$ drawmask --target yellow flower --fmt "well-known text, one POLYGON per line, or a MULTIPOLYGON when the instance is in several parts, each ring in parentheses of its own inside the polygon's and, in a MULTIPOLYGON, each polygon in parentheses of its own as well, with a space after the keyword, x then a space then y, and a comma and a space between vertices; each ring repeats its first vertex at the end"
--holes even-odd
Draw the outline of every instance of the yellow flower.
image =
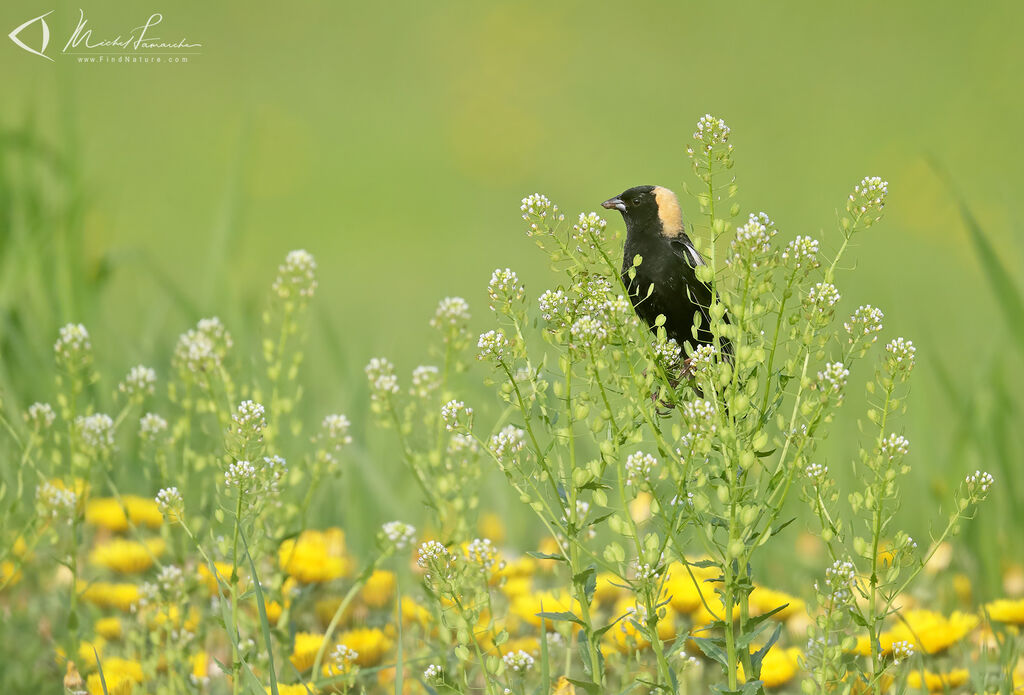
MULTIPOLYGON (((548 591, 543 591, 532 594, 515 597, 512 603, 511 612, 534 627, 540 627, 542 619, 537 615, 542 612, 550 613, 571 612, 578 616, 580 611, 580 603, 567 595, 548 591)), ((547 629, 553 630, 555 626, 552 620, 546 619, 547 629)))
MULTIPOLYGON (((633 598, 628 596, 624 596, 616 603, 613 613, 613 617, 623 616, 607 634, 608 639, 615 648, 622 653, 626 653, 650 647, 651 643, 645 626, 647 613, 645 607, 637 604, 633 598)), ((671 606, 663 606, 659 611, 659 619, 657 625, 658 637, 663 641, 674 639, 676 635, 675 613, 671 606)))
POLYGON ((641 491, 636 496, 629 504, 629 513, 634 522, 639 524, 650 518, 652 510, 651 506, 653 498, 651 494, 647 492, 641 491))
POLYGON ((91 670, 96 668, 96 655, 97 653, 102 657, 105 645, 105 641, 102 637, 98 637, 92 641, 84 641, 79 645, 78 654, 78 659, 84 664, 86 670, 91 670))
POLYGON ((121 620, 117 617, 105 617, 96 621, 95 626, 96 633, 103 638, 110 641, 117 640, 122 637, 123 631, 121 620))
MULTIPOLYGON (((672 562, 668 568, 668 576, 665 582, 664 593, 670 599, 672 607, 679 613, 689 613, 703 607, 702 594, 706 602, 715 597, 713 586, 708 580, 713 579, 721 574, 716 567, 703 568, 690 564, 689 568, 681 562, 672 562)), ((704 624, 695 618, 694 624, 704 624)))
MULTIPOLYGON (((300 632, 295 635, 293 651, 290 657, 291 662, 298 672, 303 672, 312 667, 316 656, 324 639, 324 635, 320 633, 300 632)), ((325 653, 330 650, 325 650, 325 653)))
POLYGON ((785 593, 766 588, 758 585, 750 594, 749 603, 755 615, 765 613, 785 605, 786 607, 771 616, 774 620, 784 621, 795 614, 805 610, 806 604, 803 600, 785 593))
POLYGON ((131 695, 134 687, 134 681, 125 675, 121 674, 108 673, 104 670, 103 680, 98 672, 90 675, 87 680, 87 686, 89 695, 131 695), (104 691, 104 682, 106 688, 104 691))
POLYGON ((305 583, 328 582, 348 575, 351 570, 351 561, 345 553, 344 531, 337 528, 331 528, 324 531, 306 530, 296 539, 285 540, 278 549, 278 560, 280 568, 299 581, 305 583))
MULTIPOLYGON (((930 654, 941 652, 961 640, 979 624, 978 616, 957 611, 951 614, 949 618, 932 611, 920 609, 905 612, 897 625, 879 635, 879 642, 884 654, 890 653, 894 642, 905 641, 913 643, 918 651, 930 654)), ((870 654, 870 646, 867 636, 861 636, 853 652, 864 655, 870 654)))
POLYGON ((163 522, 163 518, 154 499, 131 495, 123 495, 120 502, 115 498, 111 497, 94 499, 87 502, 85 509, 85 522, 113 531, 126 531, 129 527, 129 520, 135 527, 144 526, 151 528, 159 528, 163 522), (129 512, 125 516, 125 509, 129 512))
POLYGON ((904 640, 915 644, 921 651, 932 654, 942 651, 961 640, 979 624, 978 616, 957 611, 951 614, 948 619, 941 614, 926 610, 913 610, 905 613, 901 622, 895 626, 891 632, 892 638, 888 644, 881 642, 886 651, 890 651, 892 642, 904 640))
POLYGON ((363 667, 371 667, 380 663, 384 654, 392 648, 393 642, 382 630, 375 628, 360 628, 346 631, 340 634, 337 641, 358 653, 355 663, 363 667))
POLYGON ((500 591, 507 597, 512 600, 520 596, 529 594, 533 588, 533 582, 531 577, 513 577, 506 580, 500 587, 500 591))
MULTIPOLYGON (((325 626, 329 624, 338 608, 341 604, 342 598, 338 596, 330 596, 325 598, 317 600, 314 605, 314 611, 319 621, 325 626)), ((355 604, 350 602, 340 617, 340 621, 342 625, 348 624, 351 620, 354 612, 355 604)))
MULTIPOLYGON (((764 657, 761 667, 761 679, 766 687, 774 687, 782 685, 792 680, 799 668, 798 659, 802 651, 798 648, 792 648, 784 649, 773 647, 764 657)), ((741 680, 745 680, 741 664, 738 670, 741 680)))
POLYGON ((504 565, 500 567, 496 566, 492 573, 492 583, 497 583, 500 579, 505 578, 511 579, 516 578, 529 578, 533 576, 537 568, 537 560, 531 557, 525 555, 517 558, 505 561, 504 565))
POLYGON ((969 674, 967 669, 959 668, 946 673, 935 673, 927 670, 923 671, 916 670, 909 673, 907 677, 907 685, 912 689, 920 689, 923 683, 929 692, 942 692, 960 686, 967 682, 969 674))
POLYGON ((206 584, 211 594, 218 594, 218 578, 229 586, 233 568, 231 563, 216 561, 213 563, 216 571, 216 575, 211 571, 208 564, 204 563, 198 565, 197 572, 201 581, 206 584))
MULTIPOLYGON (((101 662, 103 674, 107 681, 109 690, 111 679, 115 677, 122 677, 134 683, 142 683, 145 678, 141 664, 137 661, 116 657, 101 657, 101 662)), ((96 664, 95 657, 90 650, 88 661, 92 670, 96 670, 96 664)))
POLYGON ((166 547, 164 541, 159 538, 148 539, 143 543, 118 538, 97 546, 93 550, 90 555, 90 562, 116 572, 125 573, 139 573, 148 569, 154 564, 154 558, 162 555, 166 547))
POLYGON ((137 585, 126 583, 117 583, 97 582, 89 585, 79 584, 82 599, 101 608, 113 607, 125 612, 129 612, 131 608, 140 598, 140 591, 137 585))
POLYGON ((283 611, 282 604, 275 600, 273 600, 266 603, 265 606, 267 618, 270 625, 275 627, 283 611))
POLYGON ((401 602, 401 609, 403 625, 417 624, 424 628, 428 627, 433 620, 433 616, 429 609, 421 605, 411 598, 403 595, 401 602))
POLYGON ((521 650, 535 657, 540 656, 540 640, 536 637, 528 636, 509 640, 498 647, 498 652, 502 655, 510 653, 514 653, 521 650))
POLYGON ((594 599, 597 603, 602 604, 609 603, 617 599, 624 591, 622 587, 624 583, 617 575, 611 572, 602 572, 597 574, 594 599))
MULTIPOLYGON (((317 687, 311 682, 304 684, 278 684, 277 688, 279 695, 307 695, 318 692, 317 687)), ((268 695, 273 692, 270 686, 265 686, 265 690, 268 695)))
POLYGON ((0 585, 7 585, 12 586, 20 581, 22 577, 22 573, 14 562, 6 560, 0 563, 0 585))
POLYGON ((503 543, 506 537, 506 532, 505 525, 502 519, 498 514, 492 513, 487 513, 482 515, 478 523, 478 530, 481 537, 490 539, 494 544, 499 545, 503 543))
POLYGON ((1000 599, 995 601, 985 604, 985 609, 992 620, 1003 623, 1024 624, 1024 599, 1000 599))
POLYGON ((207 652, 203 651, 199 651, 190 658, 192 666, 192 676, 199 681, 209 677, 209 658, 207 652))
POLYGON ((360 593, 361 598, 366 605, 372 607, 383 607, 390 603, 395 591, 396 583, 396 577, 394 573, 386 570, 375 570, 366 581, 360 593))

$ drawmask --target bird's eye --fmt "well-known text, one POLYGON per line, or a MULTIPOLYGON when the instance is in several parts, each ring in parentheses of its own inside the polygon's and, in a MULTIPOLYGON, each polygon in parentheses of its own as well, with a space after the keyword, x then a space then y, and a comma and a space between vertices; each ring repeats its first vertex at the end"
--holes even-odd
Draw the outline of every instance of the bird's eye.
POLYGON ((634 207, 638 207, 641 203, 642 199, 641 197, 637 197, 632 200, 632 201, 631 205, 634 207))

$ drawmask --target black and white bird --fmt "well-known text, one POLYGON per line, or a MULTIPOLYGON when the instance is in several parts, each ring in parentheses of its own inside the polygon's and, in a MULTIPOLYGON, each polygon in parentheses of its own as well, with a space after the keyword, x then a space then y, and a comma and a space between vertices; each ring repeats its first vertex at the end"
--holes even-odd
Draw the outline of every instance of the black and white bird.
MULTIPOLYGON (((707 264, 686 233, 678 197, 669 189, 659 186, 644 185, 631 188, 602 203, 603 207, 621 212, 627 229, 621 274, 636 313, 654 332, 658 315, 664 315, 666 338, 674 340, 681 347, 690 346, 687 356, 696 346, 714 343, 709 313, 712 297, 711 287, 696 277, 696 268, 707 264), (643 259, 631 278, 630 271, 637 254, 643 259), (694 336, 695 316, 700 313, 701 321, 694 336)), ((720 337, 721 350, 725 355, 730 353, 728 340, 720 337)))

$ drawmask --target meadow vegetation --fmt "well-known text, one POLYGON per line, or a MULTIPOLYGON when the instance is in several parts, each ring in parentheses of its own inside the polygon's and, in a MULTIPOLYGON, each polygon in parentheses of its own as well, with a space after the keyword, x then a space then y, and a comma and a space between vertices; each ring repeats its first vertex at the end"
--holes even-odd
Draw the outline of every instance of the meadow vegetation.
POLYGON ((901 423, 918 354, 912 340, 885 324, 883 309, 864 303, 847 315, 837 311, 854 243, 875 244, 889 191, 881 177, 865 176, 840 203, 834 231, 820 239, 777 228, 770 215, 741 207, 729 126, 709 115, 699 120, 687 153, 693 173, 688 190, 701 214, 690 234, 709 264, 698 269, 716 297, 709 309, 713 345, 679 345, 637 321, 620 275, 621 234, 596 212, 567 216, 546 195, 532 194, 520 203, 525 230, 551 264, 549 288, 530 294, 512 268, 493 270, 483 322, 461 297, 444 297, 430 321, 434 338, 408 379, 383 355, 365 365, 366 411, 394 442, 405 473, 391 485, 415 490, 420 504, 357 540, 337 520, 344 505, 374 506, 374 501, 321 494, 357 466, 349 414, 303 408, 304 356, 317 291, 317 261, 303 249, 288 253, 269 287, 257 330, 238 340, 232 325, 210 316, 179 335, 167 364, 138 364, 121 377, 99 371, 97 354, 117 346, 93 345, 88 327, 72 322, 55 331, 49 379, 4 374, 0 552, 0 604, 7 620, 1 681, 12 689, 100 693, 571 693, 575 692, 760 693, 1016 692, 1024 683, 1018 662, 1024 599, 975 600, 969 578, 947 571, 957 535, 992 510, 984 502, 998 481, 980 468, 948 483, 942 506, 920 508, 933 533, 917 541, 898 526, 898 511, 917 495, 908 481, 911 441, 937 433, 905 431, 901 423), (819 448, 836 421, 859 422, 861 444, 840 460, 821 461, 819 448), (811 580, 763 572, 768 557, 794 549, 812 562, 811 580), (497 473, 518 511, 496 515, 485 478, 497 473), (512 544, 508 526, 529 515, 542 532, 532 547, 512 544), (846 405, 856 375, 867 390, 862 411, 846 405))

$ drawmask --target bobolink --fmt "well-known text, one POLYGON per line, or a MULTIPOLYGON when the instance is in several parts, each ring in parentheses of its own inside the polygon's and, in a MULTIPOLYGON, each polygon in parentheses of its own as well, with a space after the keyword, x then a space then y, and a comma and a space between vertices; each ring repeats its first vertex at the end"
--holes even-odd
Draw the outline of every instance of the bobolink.
MULTIPOLYGON (((636 186, 602 203, 603 208, 620 210, 627 228, 621 274, 637 315, 655 332, 657 316, 664 315, 666 336, 682 347, 687 343, 694 347, 703 344, 714 344, 708 311, 713 296, 710 286, 696 277, 695 268, 707 264, 686 233, 678 200, 673 192, 662 186, 636 186), (631 279, 630 274, 634 257, 639 254, 642 262, 631 279), (698 311, 702 319, 694 337, 693 327, 698 311)), ((726 338, 720 338, 722 353, 729 354, 729 344, 726 338)))

